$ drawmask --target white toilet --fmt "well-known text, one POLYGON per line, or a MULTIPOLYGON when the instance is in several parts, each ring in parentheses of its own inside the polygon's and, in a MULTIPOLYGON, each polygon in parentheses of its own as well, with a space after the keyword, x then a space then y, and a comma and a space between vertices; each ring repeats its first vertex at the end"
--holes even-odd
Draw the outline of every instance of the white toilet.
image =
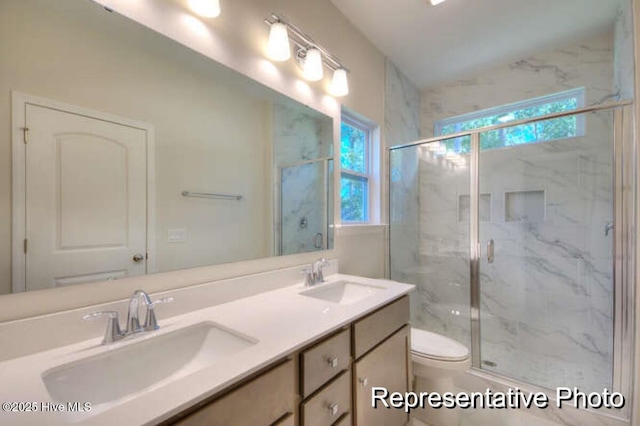
MULTIPOLYGON (((417 393, 422 392, 435 392, 441 394, 448 392, 455 392, 453 378, 465 372, 470 368, 471 362, 467 347, 447 337, 420 329, 412 328, 411 335, 412 368, 415 379, 414 391, 417 393)), ((443 408, 435 409, 427 406, 423 408, 411 409, 411 416, 416 419, 431 426, 459 426, 459 410, 443 408)))

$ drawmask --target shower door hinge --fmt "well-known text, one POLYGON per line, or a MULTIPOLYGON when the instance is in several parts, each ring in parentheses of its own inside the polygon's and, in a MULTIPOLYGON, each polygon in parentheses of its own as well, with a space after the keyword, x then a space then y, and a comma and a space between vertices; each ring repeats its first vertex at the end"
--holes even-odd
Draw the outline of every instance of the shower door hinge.
POLYGON ((28 248, 28 239, 24 239, 23 244, 24 255, 25 254, 27 254, 28 248))
POLYGON ((30 129, 28 127, 24 127, 22 128, 23 132, 23 143, 26 144, 28 143, 28 133, 30 129))

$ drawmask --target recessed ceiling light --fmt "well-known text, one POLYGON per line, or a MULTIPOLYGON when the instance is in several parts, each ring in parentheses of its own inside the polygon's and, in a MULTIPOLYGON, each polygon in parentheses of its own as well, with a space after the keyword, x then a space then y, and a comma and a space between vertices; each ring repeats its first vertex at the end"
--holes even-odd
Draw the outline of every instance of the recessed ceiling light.
POLYGON ((437 5, 445 1, 446 0, 430 0, 430 3, 435 6, 436 5, 437 5))

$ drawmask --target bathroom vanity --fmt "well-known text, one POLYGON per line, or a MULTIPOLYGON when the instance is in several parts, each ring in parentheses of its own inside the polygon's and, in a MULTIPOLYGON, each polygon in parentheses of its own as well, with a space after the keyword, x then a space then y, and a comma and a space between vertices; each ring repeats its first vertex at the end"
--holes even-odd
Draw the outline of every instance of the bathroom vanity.
MULTIPOLYGON (((6 385, 0 391, 1 401, 29 401, 60 404, 92 402, 90 412, 1 412, 1 424, 66 424, 74 422, 95 425, 119 424, 124 425, 156 424, 199 425, 403 425, 409 420, 403 410, 371 409, 371 386, 383 386, 392 391, 407 392, 410 382, 409 302, 407 294, 414 286, 383 280, 376 280, 337 274, 329 274, 325 282, 308 288, 300 282, 299 268, 206 284, 157 296, 173 296, 175 306, 163 305, 156 311, 160 330, 101 346, 103 328, 90 324, 101 335, 74 343, 25 354, 0 362, 0 375, 6 385), (233 292, 241 281, 246 288, 252 282, 275 287, 247 297, 220 299, 220 292, 233 292), (193 311, 187 310, 192 301, 202 302, 217 293, 218 304, 193 311), (287 283, 293 276, 297 283, 287 283)), ((98 310, 122 310, 124 300, 115 306, 95 307, 53 315, 53 321, 75 321, 83 326, 82 315, 98 310)), ((0 340, 12 332, 11 328, 26 324, 0 324, 0 340)), ((43 318, 30 319, 34 330, 43 318)))
POLYGON ((165 423, 185 426, 208 425, 299 425, 311 426, 352 424, 361 425, 401 425, 407 423, 408 415, 401 410, 376 410, 371 407, 371 386, 383 386, 391 391, 404 392, 409 390, 410 384, 409 299, 405 296, 350 324, 328 337, 321 338, 307 347, 290 355, 286 359, 232 390, 189 409, 165 423))

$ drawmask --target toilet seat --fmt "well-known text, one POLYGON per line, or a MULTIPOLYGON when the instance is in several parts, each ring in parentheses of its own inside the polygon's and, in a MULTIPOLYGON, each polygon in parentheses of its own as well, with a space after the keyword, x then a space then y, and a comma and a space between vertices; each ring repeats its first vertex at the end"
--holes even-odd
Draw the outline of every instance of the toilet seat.
POLYGON ((430 359, 440 361, 455 362, 466 361, 469 357, 469 350, 462 344, 450 338, 434 333, 419 329, 411 328, 411 352, 415 357, 430 359))

